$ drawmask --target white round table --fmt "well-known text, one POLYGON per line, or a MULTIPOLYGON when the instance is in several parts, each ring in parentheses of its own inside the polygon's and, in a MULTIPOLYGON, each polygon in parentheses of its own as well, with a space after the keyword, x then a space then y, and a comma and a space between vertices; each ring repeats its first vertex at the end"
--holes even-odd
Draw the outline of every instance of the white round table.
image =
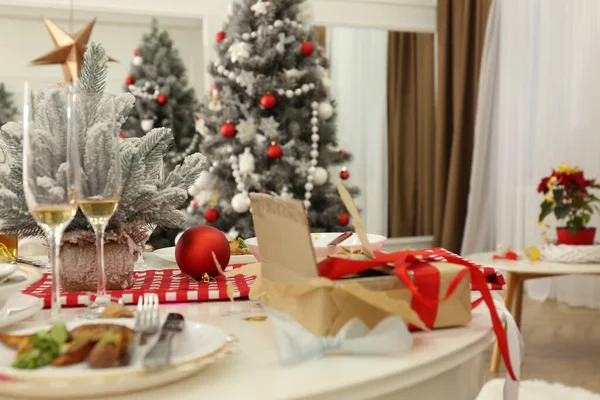
MULTIPOLYGON (((289 367, 279 365, 274 344, 274 334, 270 321, 251 322, 244 319, 250 316, 263 315, 260 305, 251 301, 171 304, 161 305, 161 313, 176 312, 184 314, 186 318, 212 324, 237 337, 239 346, 234 353, 191 378, 156 389, 110 397, 123 400, 160 400, 175 398, 182 400, 213 399, 397 399, 430 399, 463 400, 475 399, 484 382, 483 354, 493 342, 495 338, 488 312, 484 305, 473 311, 473 320, 470 326, 415 333, 413 349, 403 355, 392 357, 331 356, 289 367)), ((50 318, 49 311, 45 310, 17 327, 29 326, 50 318)), ((67 319, 72 317, 79 309, 62 309, 67 319)), ((151 267, 155 257, 147 257, 151 267)), ((169 267, 164 264, 158 267, 169 267)))
MULTIPOLYGON (((521 255, 519 260, 494 259, 494 252, 471 254, 467 258, 479 264, 493 267, 499 270, 507 273, 507 286, 505 294, 505 304, 507 309, 512 313, 519 328, 521 324, 523 295, 523 286, 525 280, 566 275, 600 275, 600 264, 572 264, 544 261, 532 261, 521 255)), ((500 361, 500 354, 497 346, 495 346, 490 367, 490 372, 497 372, 500 361)))

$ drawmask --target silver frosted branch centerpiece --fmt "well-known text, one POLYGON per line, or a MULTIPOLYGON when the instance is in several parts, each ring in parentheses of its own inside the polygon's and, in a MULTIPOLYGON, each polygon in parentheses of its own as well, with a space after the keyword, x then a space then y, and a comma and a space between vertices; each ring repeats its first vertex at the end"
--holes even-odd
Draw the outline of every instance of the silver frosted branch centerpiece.
MULTIPOLYGON (((167 176, 163 176, 163 159, 173 142, 173 135, 168 128, 156 128, 141 138, 121 139, 119 143, 122 188, 118 207, 111 220, 106 231, 105 260, 108 290, 126 289, 132 286, 134 264, 139 257, 149 236, 148 226, 159 226, 167 228, 181 228, 186 223, 186 214, 179 209, 186 204, 189 189, 206 167, 205 157, 198 153, 190 155, 167 176)), ((108 57, 100 45, 92 43, 85 54, 76 90, 82 95, 77 98, 77 125, 79 152, 83 183, 93 185, 95 179, 85 179, 89 175, 100 177, 111 169, 108 160, 104 171, 85 169, 89 165, 100 166, 104 165, 96 158, 105 156, 102 146, 109 142, 103 139, 111 133, 109 127, 114 125, 92 99, 104 92, 108 57)), ((22 145, 23 129, 21 123, 9 122, 0 128, 0 145, 8 159, 8 168, 0 171, 0 233, 19 237, 42 236, 42 232, 28 211, 22 184, 22 145)), ((67 229, 62 242, 61 260, 62 264, 61 284, 66 291, 94 291, 97 286, 95 243, 94 233, 85 216, 79 211, 67 229)), ((115 95, 115 112, 116 124, 119 128, 125 121, 134 104, 134 97, 130 94, 115 95)), ((55 101, 45 103, 60 87, 48 89, 35 98, 39 107, 56 107, 56 115, 60 115, 60 108, 65 106, 55 101)), ((40 169, 54 163, 52 150, 37 154, 40 169)), ((52 131, 50 127, 58 121, 47 120, 47 142, 52 142, 52 131)), ((51 182, 61 178, 49 176, 47 181, 51 182)))

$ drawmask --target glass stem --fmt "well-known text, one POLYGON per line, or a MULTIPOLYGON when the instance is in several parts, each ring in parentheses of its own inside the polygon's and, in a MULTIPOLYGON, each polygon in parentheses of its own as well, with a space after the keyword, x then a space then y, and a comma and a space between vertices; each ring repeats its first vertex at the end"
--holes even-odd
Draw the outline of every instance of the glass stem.
POLYGON ((96 297, 96 302, 101 301, 105 302, 106 294, 106 277, 104 259, 104 242, 105 224, 96 224, 93 226, 96 238, 96 247, 98 267, 97 270, 97 281, 98 283, 96 297))
POLYGON ((48 240, 51 269, 52 282, 51 293, 51 317, 53 322, 57 322, 61 320, 61 298, 60 287, 61 289, 60 280, 60 247, 62 238, 63 230, 62 226, 60 226, 49 229, 47 236, 48 240))

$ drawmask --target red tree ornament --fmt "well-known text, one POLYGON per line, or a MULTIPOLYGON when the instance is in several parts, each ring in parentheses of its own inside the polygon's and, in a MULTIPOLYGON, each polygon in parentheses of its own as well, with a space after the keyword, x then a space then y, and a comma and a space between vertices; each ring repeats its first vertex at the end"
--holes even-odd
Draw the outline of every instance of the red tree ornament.
POLYGON ((122 131, 119 135, 119 138, 123 139, 126 138, 125 132, 124 134, 122 131))
POLYGON ((168 96, 164 94, 159 94, 156 99, 158 103, 162 105, 168 102, 168 96))
POLYGON ((135 57, 136 56, 140 56, 140 51, 139 49, 135 49, 133 53, 135 57))
POLYGON ((192 199, 191 204, 193 208, 197 208, 198 206, 199 205, 197 200, 193 200, 192 199))
POLYGON ((275 96, 268 92, 263 96, 262 97, 260 101, 261 105, 266 109, 270 109, 274 108, 277 102, 277 100, 275 96))
POLYGON ((219 43, 223 41, 226 37, 226 33, 223 31, 219 31, 216 35, 216 39, 217 43, 219 43))
POLYGON ((176 261, 181 271, 196 280, 201 281, 204 274, 214 277, 218 276, 219 272, 214 261, 212 253, 214 253, 218 262, 223 269, 228 265, 230 257, 230 249, 228 240, 220 230, 210 226, 198 226, 189 229, 181 236, 176 245, 175 252, 176 261))
POLYGON ((346 150, 342 149, 339 150, 340 155, 342 155, 344 157, 348 157, 348 152, 346 150))
POLYGON ((235 125, 228 121, 222 125, 220 129, 221 134, 225 137, 233 137, 236 133, 236 129, 235 125))
POLYGON ((283 153, 281 146, 280 146, 274 142, 273 141, 267 150, 267 154, 269 158, 273 159, 277 159, 281 157, 283 153))
POLYGON ((348 214, 344 212, 339 217, 337 221, 337 224, 341 226, 346 226, 349 224, 350 218, 348 214))
POLYGON ((340 173, 340 178, 343 180, 347 180, 350 176, 350 174, 348 170, 344 167, 340 173))
POLYGON ((212 223, 216 222, 217 221, 219 216, 219 212, 216 209, 212 208, 208 208, 204 213, 204 217, 207 222, 212 223))
POLYGON ((301 51, 302 55, 306 56, 310 56, 313 52, 314 50, 314 46, 311 42, 305 41, 304 41, 301 46, 301 51))
POLYGON ((127 76, 125 80, 126 85, 133 85, 135 82, 135 78, 132 76, 127 76))

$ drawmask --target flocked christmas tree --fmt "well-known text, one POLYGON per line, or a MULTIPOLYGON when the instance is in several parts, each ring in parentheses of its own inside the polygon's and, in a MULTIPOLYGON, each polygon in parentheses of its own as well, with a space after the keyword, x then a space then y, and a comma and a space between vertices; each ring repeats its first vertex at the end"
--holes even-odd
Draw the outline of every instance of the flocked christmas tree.
POLYGON ((141 137, 155 127, 163 127, 171 129, 175 138, 173 146, 166 158, 167 168, 171 169, 178 164, 188 155, 197 149, 200 138, 195 129, 195 113, 197 106, 197 102, 194 91, 188 84, 185 67, 177 49, 173 48, 173 41, 167 31, 159 28, 158 21, 153 19, 150 33, 144 35, 138 48, 134 50, 130 73, 125 80, 125 90, 135 96, 135 106, 123 127, 123 131, 126 137, 141 137))
MULTIPOLYGON (((302 0, 281 0, 270 2, 259 0, 241 0, 232 6, 230 15, 222 31, 216 35, 218 58, 208 66, 214 81, 207 102, 201 106, 200 132, 204 138, 200 148, 212 164, 209 173, 205 172, 190 191, 194 198, 188 209, 191 215, 189 225, 210 224, 226 232, 230 240, 239 236, 247 238, 254 234, 249 199, 249 192, 264 192, 304 200, 312 231, 339 231, 348 228, 349 217, 334 185, 338 177, 329 175, 328 169, 346 180, 350 173, 342 166, 349 161, 349 154, 337 148, 334 103, 331 99, 328 84, 328 62, 314 42, 314 32, 302 17, 307 14, 302 0)), ((353 195, 357 195, 357 189, 349 189, 353 195)))
POLYGON ((10 121, 11 121, 16 114, 17 110, 13 103, 12 94, 6 90, 4 83, 0 83, 0 126, 1 126, 10 121))

